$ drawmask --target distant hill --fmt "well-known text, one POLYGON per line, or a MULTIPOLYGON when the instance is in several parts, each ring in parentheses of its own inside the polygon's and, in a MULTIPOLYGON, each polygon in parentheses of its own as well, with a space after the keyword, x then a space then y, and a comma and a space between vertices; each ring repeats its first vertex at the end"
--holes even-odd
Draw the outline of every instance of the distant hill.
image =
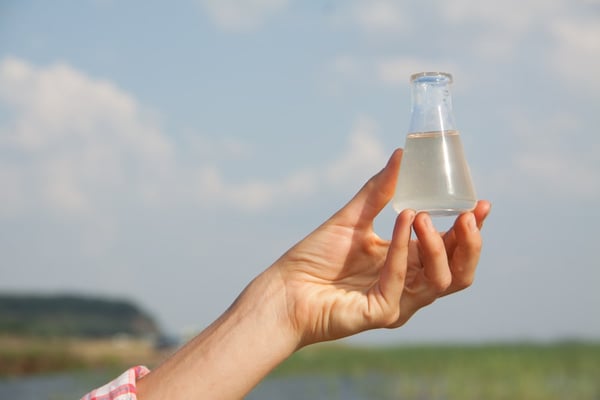
POLYGON ((112 336, 116 334, 128 334, 134 336, 139 336, 160 333, 153 318, 129 301, 90 297, 75 295, 28 295, 0 294, 0 334, 10 334, 34 336, 67 336, 100 338, 112 336))

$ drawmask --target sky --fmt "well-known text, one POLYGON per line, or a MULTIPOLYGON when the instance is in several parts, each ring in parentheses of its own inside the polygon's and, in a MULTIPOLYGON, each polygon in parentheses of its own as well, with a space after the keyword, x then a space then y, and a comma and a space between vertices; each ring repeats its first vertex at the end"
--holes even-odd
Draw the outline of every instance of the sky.
MULTIPOLYGON (((154 315, 165 331, 187 335, 202 329, 224 311, 248 282, 348 201, 369 177, 381 169, 394 149, 404 145, 409 116, 409 75, 422 71, 448 71, 455 77, 452 92, 455 116, 478 196, 494 204, 483 231, 484 247, 474 286, 422 310, 404 328, 364 333, 351 340, 359 342, 466 341, 600 339, 600 262, 597 254, 600 219, 600 138, 597 127, 600 105, 600 0, 408 1, 376 0, 184 0, 171 2, 94 0, 0 2, 0 292, 75 293, 131 299, 154 315)), ((395 216, 390 204, 379 216, 375 225, 378 235, 389 239, 395 216)), ((436 220, 439 229, 446 229, 450 221, 436 220)))

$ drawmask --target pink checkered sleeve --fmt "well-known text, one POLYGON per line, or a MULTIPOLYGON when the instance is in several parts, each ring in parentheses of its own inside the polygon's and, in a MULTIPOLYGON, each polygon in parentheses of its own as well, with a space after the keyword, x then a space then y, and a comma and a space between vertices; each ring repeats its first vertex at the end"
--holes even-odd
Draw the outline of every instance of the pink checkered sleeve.
POLYGON ((112 381, 103 386, 92 391, 81 398, 81 400, 136 400, 136 381, 150 372, 149 369, 143 366, 137 366, 129 369, 112 381))

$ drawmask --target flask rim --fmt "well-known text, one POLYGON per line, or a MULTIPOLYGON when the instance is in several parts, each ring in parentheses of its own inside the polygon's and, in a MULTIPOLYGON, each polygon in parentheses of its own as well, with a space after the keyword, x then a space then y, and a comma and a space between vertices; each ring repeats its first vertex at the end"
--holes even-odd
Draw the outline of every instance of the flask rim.
POLYGON ((415 73, 410 76, 410 82, 413 82, 421 78, 433 78, 433 80, 438 81, 445 79, 451 84, 453 82, 453 78, 451 73, 435 71, 430 71, 426 72, 423 72, 415 73), (438 79, 435 78, 437 77, 438 79))

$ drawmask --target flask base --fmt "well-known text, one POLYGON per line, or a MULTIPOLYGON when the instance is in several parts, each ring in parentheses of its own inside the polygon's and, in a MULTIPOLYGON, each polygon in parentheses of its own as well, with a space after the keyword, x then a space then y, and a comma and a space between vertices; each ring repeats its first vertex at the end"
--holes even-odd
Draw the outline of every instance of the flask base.
POLYGON ((446 200, 444 203, 440 203, 439 200, 434 202, 430 199, 415 199, 413 200, 394 200, 393 205, 394 210, 398 213, 405 209, 412 209, 418 212, 426 212, 432 216, 451 216, 458 215, 465 212, 472 211, 476 205, 476 200, 464 199, 455 199, 450 201, 446 200))

